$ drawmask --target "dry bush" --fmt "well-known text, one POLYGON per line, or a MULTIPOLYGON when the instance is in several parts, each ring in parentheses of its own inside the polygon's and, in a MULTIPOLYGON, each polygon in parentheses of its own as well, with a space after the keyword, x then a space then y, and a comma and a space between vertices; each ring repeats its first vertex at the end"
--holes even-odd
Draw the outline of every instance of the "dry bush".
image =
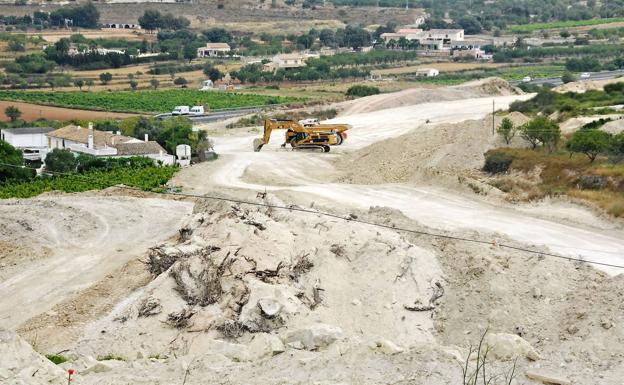
POLYGON ((173 312, 167 315, 167 324, 174 328, 181 329, 187 327, 189 323, 190 318, 195 314, 195 311, 189 308, 185 308, 177 312, 173 312))

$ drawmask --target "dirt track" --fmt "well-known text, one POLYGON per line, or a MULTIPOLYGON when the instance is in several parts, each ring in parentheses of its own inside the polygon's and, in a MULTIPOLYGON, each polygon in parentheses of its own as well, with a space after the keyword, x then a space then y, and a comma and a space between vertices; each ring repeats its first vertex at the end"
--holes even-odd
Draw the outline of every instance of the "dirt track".
MULTIPOLYGON (((215 138, 216 150, 224 156, 214 165, 201 165, 181 172, 173 183, 200 192, 212 188, 204 182, 207 177, 217 186, 287 194, 299 204, 306 206, 315 200, 333 201, 343 207, 366 208, 372 206, 385 206, 400 210, 409 217, 428 227, 465 234, 477 231, 480 237, 492 241, 498 237, 509 238, 524 245, 547 249, 566 255, 609 263, 622 263, 620 257, 624 252, 624 235, 621 230, 610 230, 558 221, 555 207, 548 211, 553 219, 539 218, 499 202, 494 203, 437 186, 434 181, 411 185, 355 185, 330 183, 336 175, 331 163, 340 162, 338 155, 301 154, 280 150, 281 133, 275 131, 271 142, 259 153, 252 153, 250 144, 254 136, 215 138)), ((436 130, 436 124, 483 118, 491 109, 493 97, 421 104, 339 117, 333 120, 353 125, 347 144, 337 149, 337 152, 348 152, 386 139, 421 130, 436 130), (424 124, 428 118, 432 123, 424 124)), ((529 98, 529 95, 496 97, 496 106, 504 109, 512 100, 529 98)), ((354 109, 358 110, 368 102, 363 100, 354 109)), ((619 270, 604 268, 611 273, 619 273, 619 270)), ((472 140, 485 140, 475 136, 472 140)))
POLYGON ((69 195, 17 201, 5 199, 0 206, 0 222, 8 224, 7 235, 15 234, 12 229, 21 229, 22 239, 15 244, 27 244, 31 249, 25 251, 25 255, 38 254, 43 247, 53 251, 30 266, 23 258, 5 262, 0 281, 0 327, 13 329, 31 317, 44 312, 70 296, 94 283, 132 259, 139 257, 151 246, 165 240, 175 234, 180 222, 191 209, 191 204, 157 199, 141 199, 118 197, 69 195))

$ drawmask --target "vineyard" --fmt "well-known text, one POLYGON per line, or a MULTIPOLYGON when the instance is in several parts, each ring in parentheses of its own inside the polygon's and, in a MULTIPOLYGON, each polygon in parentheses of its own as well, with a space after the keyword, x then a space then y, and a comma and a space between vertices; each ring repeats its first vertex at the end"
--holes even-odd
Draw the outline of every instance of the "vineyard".
POLYGON ((158 167, 152 166, 137 168, 117 168, 109 170, 99 170, 59 176, 42 176, 29 181, 17 181, 0 184, 0 199, 15 198, 29 198, 49 191, 60 191, 69 193, 103 189, 119 184, 136 187, 145 190, 151 190, 162 186, 167 183, 178 169, 173 166, 158 167))
POLYGON ((176 105, 207 105, 212 110, 284 103, 300 100, 299 98, 218 92, 204 92, 196 90, 175 89, 177 90, 130 91, 110 92, 106 91, 98 92, 34 92, 4 90, 0 91, 0 100, 20 101, 29 103, 90 110, 99 110, 113 112, 158 113, 170 112, 176 105))

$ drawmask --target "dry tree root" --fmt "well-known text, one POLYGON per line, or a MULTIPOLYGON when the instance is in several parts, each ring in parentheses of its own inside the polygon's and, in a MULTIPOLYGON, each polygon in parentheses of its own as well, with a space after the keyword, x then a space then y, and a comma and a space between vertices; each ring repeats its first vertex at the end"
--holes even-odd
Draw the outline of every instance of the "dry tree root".
POLYGON ((179 329, 185 328, 189 325, 189 321, 191 317, 195 314, 195 311, 189 308, 185 308, 177 312, 173 312, 168 314, 166 323, 172 327, 179 329))
POLYGON ((226 320, 215 328, 225 337, 230 338, 237 338, 243 335, 246 329, 242 323, 237 320, 226 320))
POLYGON ((314 266, 313 262, 309 258, 309 253, 305 253, 298 256, 294 264, 292 265, 290 273, 290 278, 295 281, 298 281, 299 277, 304 274, 310 271, 314 266))
POLYGON ((193 305, 207 306, 217 302, 221 299, 223 292, 221 281, 224 272, 235 260, 227 256, 222 260, 220 264, 216 264, 210 254, 206 255, 202 255, 199 261, 195 260, 187 260, 181 261, 173 266, 170 272, 177 285, 176 289, 182 296, 188 304, 193 305), (196 265, 199 262, 200 266, 196 265))
POLYGON ((151 297, 147 297, 149 298, 144 299, 139 306, 138 313, 138 317, 147 317, 152 316, 158 314, 162 311, 162 307, 158 299, 151 297))
POLYGON ((266 226, 263 224, 259 222, 251 220, 247 220, 243 223, 256 227, 259 230, 264 231, 262 230, 266 230, 266 226))
POLYGON ((168 270, 178 259, 187 259, 192 256, 199 254, 209 254, 220 249, 219 247, 213 246, 208 246, 191 253, 186 253, 177 249, 172 248, 168 249, 161 245, 161 246, 154 247, 149 249, 148 259, 145 263, 148 267, 149 272, 154 276, 157 276, 168 270))

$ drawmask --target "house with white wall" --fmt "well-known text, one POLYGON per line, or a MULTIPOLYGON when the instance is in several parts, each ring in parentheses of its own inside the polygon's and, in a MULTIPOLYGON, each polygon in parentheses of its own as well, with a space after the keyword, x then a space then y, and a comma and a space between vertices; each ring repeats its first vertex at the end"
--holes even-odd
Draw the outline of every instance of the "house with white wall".
POLYGON ((197 49, 197 58, 214 57, 224 55, 232 50, 231 49, 230 45, 226 43, 207 43, 205 47, 201 47, 197 49))
POLYGON ((265 64, 265 69, 269 70, 286 69, 297 68, 301 68, 306 66, 305 60, 308 58, 305 54, 299 53, 291 53, 289 54, 281 54, 275 55, 270 63, 265 64))
POLYGON ((14 147, 22 150, 24 159, 33 160, 39 160, 45 157, 48 147, 46 134, 55 130, 54 128, 44 127, 28 127, 24 128, 0 129, 0 138, 14 147))
POLYGON ((163 164, 168 165, 175 163, 175 157, 166 153, 166 152, 156 141, 149 141, 147 134, 143 140, 122 135, 118 132, 114 133, 109 131, 94 130, 91 123, 87 129, 80 126, 71 125, 46 133, 49 152, 56 148, 69 150, 74 153, 80 153, 92 155, 98 157, 119 157, 142 156, 148 157, 163 164))

